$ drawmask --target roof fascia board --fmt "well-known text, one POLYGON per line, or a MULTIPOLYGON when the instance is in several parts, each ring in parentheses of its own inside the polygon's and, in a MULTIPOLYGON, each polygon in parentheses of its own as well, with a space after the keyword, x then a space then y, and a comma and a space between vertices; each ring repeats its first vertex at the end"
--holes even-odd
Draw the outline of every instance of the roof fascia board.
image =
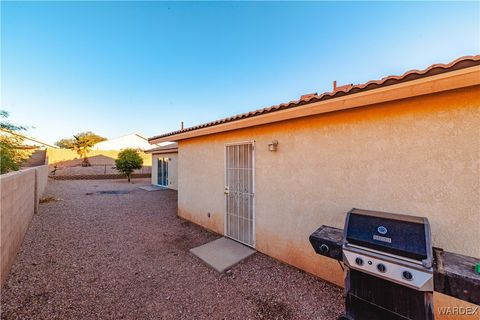
POLYGON ((144 153, 159 154, 174 153, 178 153, 178 148, 171 148, 173 149, 168 149, 152 151, 147 151, 144 153))

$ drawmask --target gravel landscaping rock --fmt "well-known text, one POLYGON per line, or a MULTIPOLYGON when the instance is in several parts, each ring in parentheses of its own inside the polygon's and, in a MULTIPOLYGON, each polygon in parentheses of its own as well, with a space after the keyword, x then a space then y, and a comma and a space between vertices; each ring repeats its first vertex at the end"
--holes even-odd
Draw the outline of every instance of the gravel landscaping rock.
POLYGON ((22 247, 1 294, 1 319, 336 319, 343 311, 342 289, 259 253, 253 255, 223 274, 217 272, 189 253, 189 249, 213 240, 220 236, 176 217, 177 193, 172 190, 149 192, 136 188, 150 182, 146 179, 137 179, 132 185, 122 180, 109 180, 49 181, 45 195, 62 201, 47 201, 40 205, 39 213, 35 215, 26 236, 22 247))

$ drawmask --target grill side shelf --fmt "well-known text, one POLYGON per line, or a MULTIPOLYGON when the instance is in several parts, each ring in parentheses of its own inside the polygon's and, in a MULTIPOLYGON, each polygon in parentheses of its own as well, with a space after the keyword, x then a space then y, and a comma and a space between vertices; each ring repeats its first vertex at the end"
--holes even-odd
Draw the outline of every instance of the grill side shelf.
MULTIPOLYGON (((469 302, 480 305, 480 275, 475 273, 475 264, 480 261, 479 259, 450 252, 443 251, 442 249, 434 248, 434 255, 435 259, 434 270, 434 287, 435 291, 469 302)), ((316 253, 326 257, 341 261, 343 260, 342 252, 343 230, 338 228, 323 225, 310 235, 309 240, 316 253), (328 250, 324 247, 321 245, 326 245, 328 250)))
POLYGON ((314 249, 316 253, 333 259, 341 261, 343 259, 342 252, 343 231, 344 230, 327 226, 322 226, 312 234, 311 234, 309 238, 310 242, 314 249), (321 246, 326 244, 327 248, 323 247, 321 246))

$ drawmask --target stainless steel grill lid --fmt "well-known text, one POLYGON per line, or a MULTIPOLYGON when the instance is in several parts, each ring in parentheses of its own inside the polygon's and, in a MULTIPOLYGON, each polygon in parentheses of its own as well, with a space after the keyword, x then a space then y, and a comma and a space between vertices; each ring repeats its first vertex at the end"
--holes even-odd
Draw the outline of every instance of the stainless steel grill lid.
POLYGON ((357 209, 353 209, 347 214, 345 230, 345 243, 360 246, 366 249, 370 249, 402 257, 420 261, 425 261, 426 267, 431 267, 432 248, 430 242, 430 228, 427 218, 397 214, 357 209))

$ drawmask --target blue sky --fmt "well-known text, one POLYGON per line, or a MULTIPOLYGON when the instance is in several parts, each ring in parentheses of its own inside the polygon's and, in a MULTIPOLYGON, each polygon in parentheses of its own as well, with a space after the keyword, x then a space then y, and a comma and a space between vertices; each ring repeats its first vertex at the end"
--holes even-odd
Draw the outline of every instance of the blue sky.
POLYGON ((12 122, 35 127, 27 133, 49 142, 83 131, 89 130, 111 138, 136 131, 148 136, 179 129, 180 120, 189 126, 223 117, 297 99, 304 93, 330 91, 334 79, 341 83, 360 83, 392 74, 400 74, 412 68, 423 68, 435 63, 445 63, 463 55, 478 54, 480 50, 479 17, 480 13, 479 2, 365 2, 80 2, 11 2, 1 1, 1 108, 10 111, 12 122))

